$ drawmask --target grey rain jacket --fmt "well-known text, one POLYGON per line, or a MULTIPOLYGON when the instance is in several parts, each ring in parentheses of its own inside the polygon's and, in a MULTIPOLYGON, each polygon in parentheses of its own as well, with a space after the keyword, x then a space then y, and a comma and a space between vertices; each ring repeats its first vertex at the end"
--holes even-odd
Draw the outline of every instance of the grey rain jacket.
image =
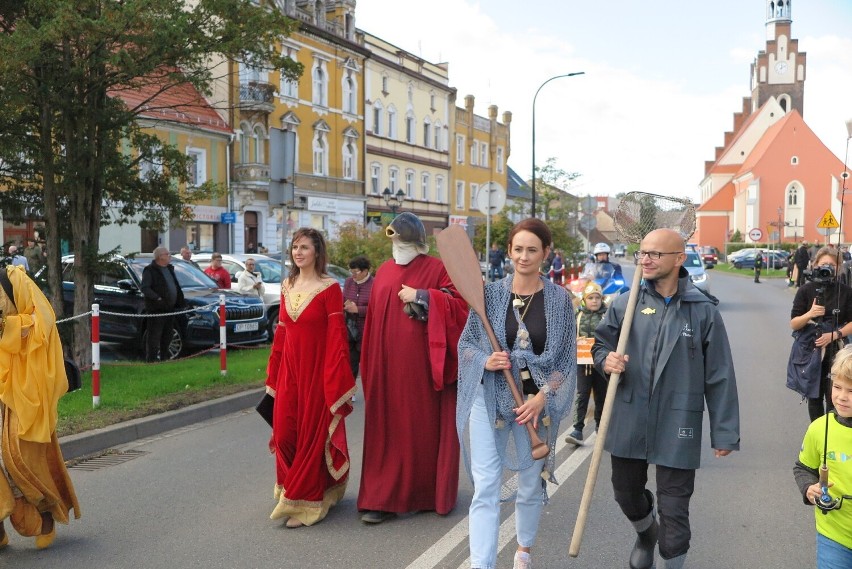
MULTIPOLYGON (((625 352, 630 357, 617 388, 605 449, 612 454, 623 458, 644 459, 649 463, 682 469, 697 469, 700 465, 703 413, 706 400, 711 432, 711 448, 739 451, 740 432, 737 387, 732 357, 724 324, 716 306, 719 301, 700 292, 691 282, 687 270, 680 268, 678 290, 667 306, 663 297, 655 290, 653 281, 643 282, 638 293, 637 305, 625 352)), ((624 293, 616 298, 596 330, 592 351, 596 367, 602 371, 607 354, 615 350, 629 295, 624 293)))

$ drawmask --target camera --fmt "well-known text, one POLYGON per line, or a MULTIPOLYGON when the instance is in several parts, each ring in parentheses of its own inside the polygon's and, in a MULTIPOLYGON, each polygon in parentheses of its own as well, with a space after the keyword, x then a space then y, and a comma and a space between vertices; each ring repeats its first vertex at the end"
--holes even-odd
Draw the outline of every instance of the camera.
POLYGON ((831 282, 835 276, 835 267, 830 264, 825 264, 813 268, 809 271, 804 271, 803 274, 807 280, 822 283, 831 282))

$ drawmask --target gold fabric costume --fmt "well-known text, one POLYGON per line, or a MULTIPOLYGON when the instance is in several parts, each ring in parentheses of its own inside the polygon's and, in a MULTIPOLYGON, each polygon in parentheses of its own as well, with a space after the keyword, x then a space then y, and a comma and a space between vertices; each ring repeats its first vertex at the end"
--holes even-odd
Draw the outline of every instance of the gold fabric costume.
POLYGON ((80 518, 79 504, 64 462, 56 435, 58 399, 67 391, 68 384, 64 369, 62 349, 55 323, 55 315, 47 299, 21 267, 10 267, 6 269, 14 290, 15 304, 0 290, 0 308, 4 322, 0 344, 0 457, 0 521, 10 516, 16 530, 24 536, 40 535, 42 528, 42 513, 50 513, 57 522, 68 523, 70 509, 80 518))

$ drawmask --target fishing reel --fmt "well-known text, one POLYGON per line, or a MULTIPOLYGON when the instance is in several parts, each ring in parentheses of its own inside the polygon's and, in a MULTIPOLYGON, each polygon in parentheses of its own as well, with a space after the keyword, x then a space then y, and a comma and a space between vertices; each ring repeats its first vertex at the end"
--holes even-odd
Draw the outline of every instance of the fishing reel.
POLYGON ((837 498, 833 498, 829 495, 827 486, 822 486, 822 494, 815 502, 815 506, 821 510, 824 515, 833 510, 839 510, 842 506, 844 498, 851 498, 847 496, 842 496, 837 498))

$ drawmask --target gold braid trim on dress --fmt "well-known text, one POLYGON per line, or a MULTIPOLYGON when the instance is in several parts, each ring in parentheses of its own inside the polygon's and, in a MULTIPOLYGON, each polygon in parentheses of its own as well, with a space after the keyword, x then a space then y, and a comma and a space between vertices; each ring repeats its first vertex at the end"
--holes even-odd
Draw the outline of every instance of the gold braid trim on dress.
POLYGON ((327 470, 335 480, 340 480, 349 470, 350 464, 350 460, 347 459, 340 469, 334 469, 331 454, 331 442, 333 433, 335 432, 343 419, 343 416, 336 414, 332 420, 329 426, 328 436, 325 445, 325 457, 327 470))
POLYGON ((340 502, 345 494, 347 482, 346 481, 326 489, 322 501, 294 500, 286 499, 286 490, 282 491, 279 501, 269 519, 275 520, 287 517, 295 518, 307 526, 313 525, 325 518, 330 508, 340 502))

